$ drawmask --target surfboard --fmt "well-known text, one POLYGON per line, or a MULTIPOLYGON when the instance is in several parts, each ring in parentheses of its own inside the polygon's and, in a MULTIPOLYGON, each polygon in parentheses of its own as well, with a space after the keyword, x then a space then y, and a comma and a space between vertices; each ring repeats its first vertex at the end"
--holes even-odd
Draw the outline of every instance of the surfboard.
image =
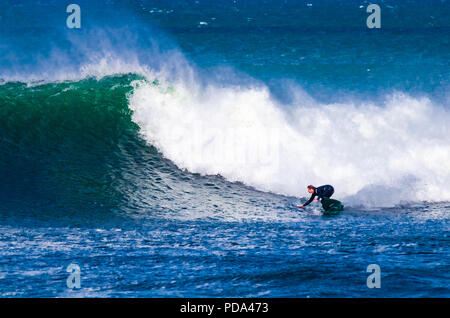
POLYGON ((344 210, 344 205, 338 200, 326 198, 323 198, 321 201, 322 206, 323 210, 322 212, 325 214, 337 214, 344 210))

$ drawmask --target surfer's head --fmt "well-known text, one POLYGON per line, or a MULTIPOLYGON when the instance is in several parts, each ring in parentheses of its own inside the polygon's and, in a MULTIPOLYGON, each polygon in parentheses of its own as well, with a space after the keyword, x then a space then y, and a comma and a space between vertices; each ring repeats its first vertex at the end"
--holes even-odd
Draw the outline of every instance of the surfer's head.
POLYGON ((310 194, 314 193, 315 189, 316 188, 312 185, 308 185, 307 188, 309 193, 312 193, 310 194))

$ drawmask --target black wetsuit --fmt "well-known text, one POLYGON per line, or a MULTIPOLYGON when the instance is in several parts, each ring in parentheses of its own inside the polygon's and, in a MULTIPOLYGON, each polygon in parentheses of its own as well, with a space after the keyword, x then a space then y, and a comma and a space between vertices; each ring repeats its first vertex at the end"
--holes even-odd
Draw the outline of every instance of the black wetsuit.
POLYGON ((308 205, 313 201, 316 196, 320 199, 325 198, 329 198, 333 195, 334 191, 334 188, 330 185, 325 185, 315 188, 314 192, 311 196, 310 199, 302 206, 306 206, 308 205))

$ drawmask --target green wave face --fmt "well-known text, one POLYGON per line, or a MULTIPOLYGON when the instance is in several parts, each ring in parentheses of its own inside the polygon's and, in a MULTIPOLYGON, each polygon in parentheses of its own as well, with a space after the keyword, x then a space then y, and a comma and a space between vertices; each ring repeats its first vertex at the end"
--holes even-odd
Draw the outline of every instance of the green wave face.
MULTIPOLYGON (((132 91, 131 81, 141 78, 135 75, 104 77, 102 80, 86 79, 76 82, 53 83, 31 86, 24 83, 7 83, 0 86, 0 165, 1 192, 3 202, 25 201, 31 203, 44 202, 63 205, 66 210, 81 205, 101 204, 106 207, 116 206, 124 197, 124 191, 132 191, 133 183, 123 174, 138 160, 160 160, 159 156, 153 148, 146 145, 138 136, 138 126, 130 120, 132 113, 127 104, 127 94, 132 91)), ((136 166, 137 171, 146 168, 141 165, 136 166)))
MULTIPOLYGON (((218 195, 223 188, 232 186, 225 180, 216 176, 203 177, 181 170, 172 162, 164 157, 139 134, 140 127, 133 121, 128 99, 134 88, 133 80, 146 80, 136 74, 106 77, 100 80, 91 78, 73 82, 51 83, 31 86, 24 83, 10 82, 0 86, 0 185, 1 219, 10 221, 29 216, 61 221, 65 224, 85 225, 91 222, 113 222, 118 218, 157 216, 183 216, 185 209, 179 209, 180 204, 188 205, 196 214, 205 208, 195 205, 209 195, 218 195), (175 209, 168 204, 174 202, 175 209), (177 203, 184 197, 183 203, 177 203)), ((170 87, 162 91, 170 94, 174 89, 170 87)), ((150 83, 156 86, 160 85, 156 80, 150 83)))
POLYGON ((108 77, 101 80, 87 79, 76 82, 53 83, 36 86, 29 86, 23 83, 6 83, 0 87, 0 123, 3 128, 1 134, 2 141, 21 148, 25 146, 33 148, 37 151, 54 147, 59 148, 67 146, 78 146, 107 141, 111 138, 116 138, 125 133, 135 132, 136 128, 131 121, 131 112, 128 108, 126 96, 131 90, 130 82, 137 76, 129 75, 118 77, 108 77))

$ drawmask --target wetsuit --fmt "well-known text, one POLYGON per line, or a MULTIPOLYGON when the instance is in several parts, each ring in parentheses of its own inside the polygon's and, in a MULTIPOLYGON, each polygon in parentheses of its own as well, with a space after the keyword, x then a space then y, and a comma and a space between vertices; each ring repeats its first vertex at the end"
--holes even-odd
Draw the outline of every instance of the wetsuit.
POLYGON ((303 206, 307 206, 308 205, 313 201, 316 196, 320 199, 325 198, 329 198, 333 195, 334 191, 334 188, 330 185, 324 185, 314 189, 314 193, 312 194, 310 198, 303 206))

